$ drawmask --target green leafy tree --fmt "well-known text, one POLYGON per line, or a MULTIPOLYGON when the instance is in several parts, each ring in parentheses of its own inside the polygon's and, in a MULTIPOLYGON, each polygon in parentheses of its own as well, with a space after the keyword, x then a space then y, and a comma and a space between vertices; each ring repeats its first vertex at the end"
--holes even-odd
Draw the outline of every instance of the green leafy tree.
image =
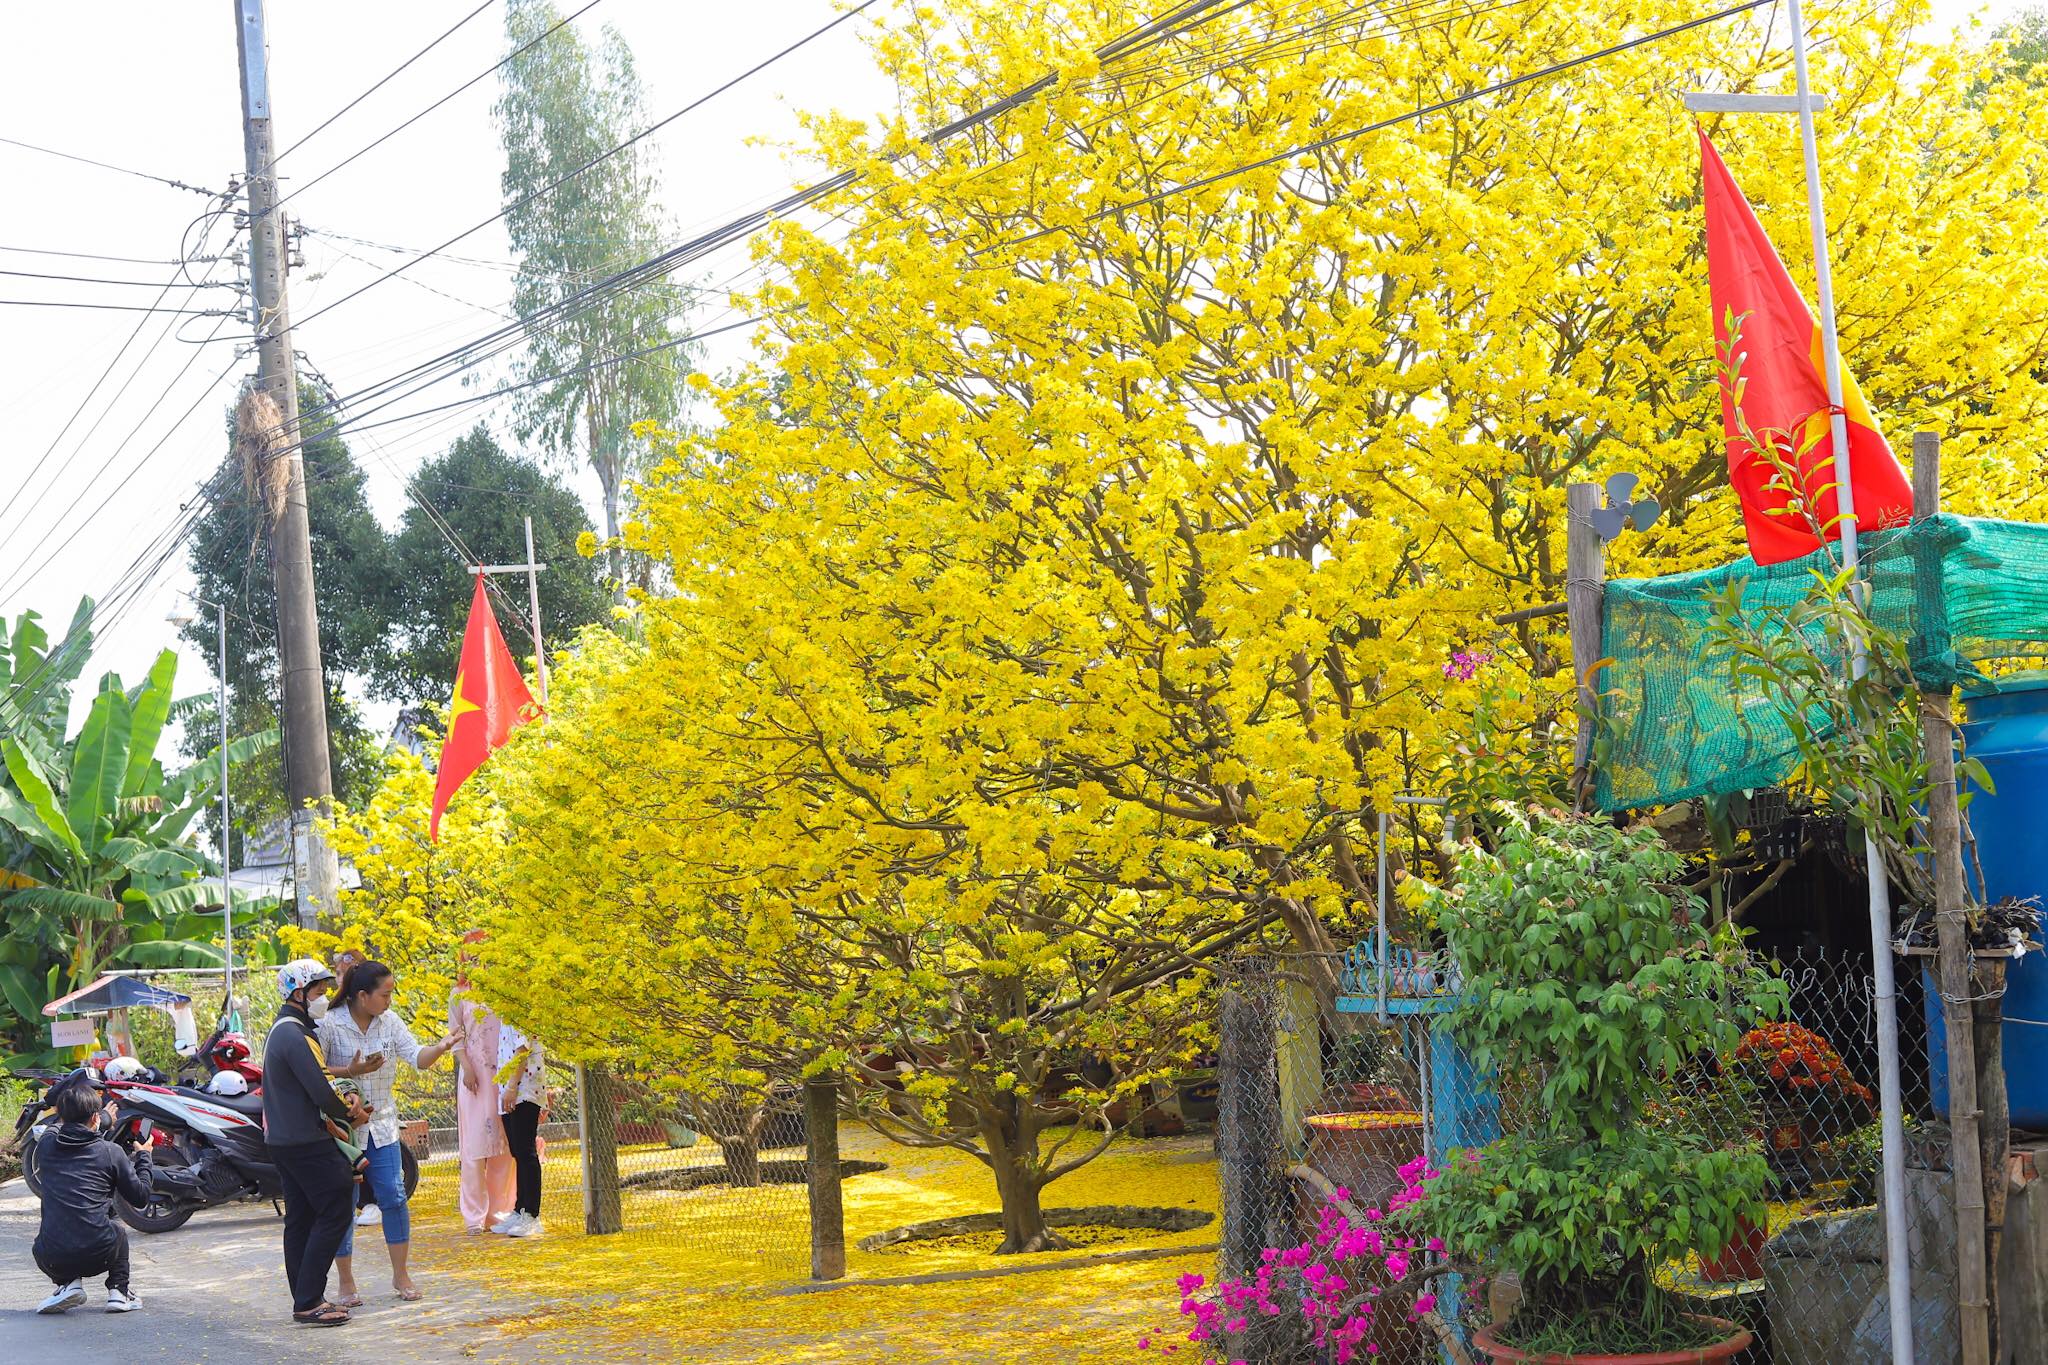
MULTIPOLYGON (((544 640, 565 646, 581 627, 607 617, 611 602, 598 565, 578 552, 577 537, 590 528, 584 508, 572 490, 540 468, 505 451, 481 425, 418 470, 411 483, 433 507, 432 517, 417 501, 408 506, 393 545, 400 608, 383 653, 375 666, 374 689, 385 698, 410 703, 447 700, 472 591, 469 573, 436 524, 435 516, 457 528, 466 546, 486 562, 521 562, 525 554, 523 517, 533 518, 535 556, 549 566, 539 582, 544 640)), ((524 584, 507 585, 522 621, 528 607, 524 584)), ((515 650, 524 653, 523 628, 503 622, 515 650)))
MULTIPOLYGON (((337 797, 344 802, 366 799, 380 781, 380 738, 372 733, 346 689, 365 686, 384 656, 402 608, 399 573, 388 538, 368 504, 366 476, 332 426, 332 396, 302 381, 301 410, 312 415, 304 448, 310 535, 328 706, 331 764, 337 797)), ((277 726, 281 699, 275 595, 262 493, 245 476, 232 448, 207 487, 217 511, 196 526, 189 557, 198 597, 229 605, 228 683, 231 731, 243 732, 277 726)), ((283 750, 275 748, 231 774, 241 830, 254 830, 286 813, 283 750)), ((182 632, 196 654, 210 661, 216 657, 216 624, 208 610, 182 632)), ((210 701, 197 708, 187 729, 187 757, 218 732, 217 711, 210 701)))
MULTIPOLYGON (((40 1052, 41 1008, 48 1000, 92 981, 105 966, 217 966, 223 959, 214 921, 196 912, 219 895, 197 880, 219 866, 191 842, 190 827, 216 794, 219 751, 175 772, 167 772, 157 754, 166 731, 181 715, 172 691, 177 664, 175 651, 159 655, 144 682, 130 689, 113 673, 101 679, 75 736, 63 736, 70 689, 54 688, 64 699, 8 726, 0 744, 6 779, 0 783, 0 912, 0 1027, 16 1051, 40 1052)), ((7 654, 7 671, 18 682, 32 673, 40 631, 27 614, 16 625, 7 654)), ((275 730, 233 741, 228 759, 244 762, 276 746, 275 730)), ((89 641, 90 602, 80 607, 78 640, 89 641)), ((273 902, 248 908, 259 913, 276 908, 273 902)))
MULTIPOLYGON (((521 262, 513 300, 519 317, 537 323, 519 363, 520 377, 565 376, 529 389, 520 409, 520 432, 551 458, 572 466, 587 463, 599 479, 607 537, 619 535, 621 491, 635 468, 635 422, 675 423, 690 357, 669 326, 688 300, 686 290, 661 278, 637 280, 630 290, 600 290, 563 308, 588 285, 663 250, 657 179, 640 143, 617 149, 645 125, 642 93, 629 48, 609 27, 592 47, 567 25, 538 41, 561 17, 551 0, 509 0, 506 23, 509 46, 534 45, 507 63, 496 111, 507 157, 503 181, 507 232, 521 262)), ((623 580, 623 565, 614 558, 614 573, 623 580)))

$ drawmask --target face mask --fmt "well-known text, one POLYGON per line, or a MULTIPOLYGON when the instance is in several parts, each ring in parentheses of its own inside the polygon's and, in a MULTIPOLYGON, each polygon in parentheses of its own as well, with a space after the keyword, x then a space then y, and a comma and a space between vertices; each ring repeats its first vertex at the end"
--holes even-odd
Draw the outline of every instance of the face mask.
POLYGON ((309 1000, 307 1007, 309 1016, 316 1021, 320 1020, 327 1014, 330 1004, 330 998, 322 994, 309 1000))

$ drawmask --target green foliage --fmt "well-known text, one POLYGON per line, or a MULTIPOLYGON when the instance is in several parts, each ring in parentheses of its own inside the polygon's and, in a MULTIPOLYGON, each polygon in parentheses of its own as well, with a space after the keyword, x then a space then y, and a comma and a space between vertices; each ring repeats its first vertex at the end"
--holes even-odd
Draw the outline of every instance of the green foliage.
MULTIPOLYGON (((397 611, 399 577, 391 546, 368 503, 366 476, 333 428, 332 396, 310 382, 300 382, 301 411, 311 414, 304 449, 309 527, 328 703, 330 758, 336 794, 343 801, 366 799, 380 778, 380 745, 344 692, 348 683, 366 681, 374 664, 383 657, 397 611)), ((246 483, 231 446, 206 489, 218 511, 195 525, 189 557, 198 597, 229 606, 228 676, 231 732, 246 733, 276 726, 281 685, 276 636, 276 601, 261 498, 246 483)), ((275 751, 249 761, 231 774, 241 829, 256 830, 287 813, 282 754, 275 751)), ((186 755, 192 757, 211 747, 218 732, 217 710, 209 701, 185 719, 186 755)), ((216 620, 208 609, 181 633, 197 654, 211 662, 217 655, 216 620)))
POLYGON ((1653 1268, 1695 1249, 1716 1254, 1734 1234, 1738 1217, 1761 1217, 1770 1171, 1754 1148, 1730 1150, 1657 1114, 1677 1075, 1698 1055, 1731 1052, 1753 1020, 1783 1007, 1783 988, 1750 961, 1733 930, 1709 931, 1698 898, 1672 889, 1684 865, 1652 832, 1531 808, 1495 810, 1496 847, 1463 846, 1455 888, 1429 892, 1465 984, 1466 1002, 1447 1020, 1478 1066, 1535 1077, 1530 1124, 1483 1152, 1454 1155, 1427 1202, 1429 1221, 1456 1257, 1520 1270, 1526 1298, 1512 1327, 1565 1323, 1589 1341, 1623 1336, 1644 1349, 1665 1336, 1674 1311, 1654 1287, 1653 1268))
MULTIPOLYGON (((584 169, 599 154, 625 143, 648 122, 630 51, 610 28, 593 48, 569 25, 534 43, 562 18, 551 0, 510 0, 506 15, 508 47, 534 46, 506 64, 497 112, 505 149, 506 231, 522 265, 515 282, 514 306, 521 319, 545 315, 600 277, 661 252, 664 227, 653 169, 636 143, 584 169)), ((522 377, 563 374, 571 377, 527 390, 520 411, 520 435, 535 439, 544 453, 571 466, 588 462, 602 486, 607 535, 618 534, 620 489, 633 470, 635 422, 676 423, 690 352, 675 342, 668 320, 685 310, 687 290, 658 276, 577 304, 565 319, 537 330, 519 362, 522 377), (665 346, 622 365, 614 357, 665 346)))
MULTIPOLYGON (((133 692, 112 674, 102 679, 77 734, 67 740, 62 731, 69 698, 14 709, 16 724, 0 736, 6 779, 0 793, 0 1029, 17 1053, 43 1051, 42 1005, 115 965, 185 966, 218 964, 217 922, 194 912, 217 897, 197 880, 220 870, 186 835, 194 816, 216 795, 218 753, 181 772, 166 774, 155 754, 173 704, 176 655, 166 649, 133 692)), ((32 623, 15 629, 10 663, 18 666, 42 647, 32 623)), ((253 757, 276 744, 275 731, 235 741, 229 756, 253 757)), ((243 907, 248 928, 255 929, 275 903, 243 907)), ((90 603, 81 607, 81 618, 89 628, 90 603)))
MULTIPOLYGON (((589 524, 582 504, 569 488, 534 464, 505 452, 481 425, 458 440, 446 453, 422 465, 411 479, 442 519, 459 528, 465 544, 486 562, 523 562, 525 555, 523 517, 533 518, 535 555, 548 566, 539 583, 545 640, 564 646, 582 626, 607 618, 611 603, 598 563, 578 553, 576 541, 589 524)), ((409 503, 392 545, 397 571, 396 611, 385 649, 372 668, 373 688, 384 697, 408 703, 446 700, 472 594, 472 579, 424 508, 409 503)), ((516 623, 501 621, 515 653, 529 649, 516 623)), ((523 614, 527 603, 523 582, 507 582, 523 614)))

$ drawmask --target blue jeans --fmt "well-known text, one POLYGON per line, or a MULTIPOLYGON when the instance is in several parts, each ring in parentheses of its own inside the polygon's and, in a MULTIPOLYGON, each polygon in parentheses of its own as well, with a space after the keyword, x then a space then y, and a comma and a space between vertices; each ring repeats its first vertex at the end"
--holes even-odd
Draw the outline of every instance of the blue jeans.
MULTIPOLYGON (((381 1213, 384 1239, 388 1245, 409 1243, 409 1212, 404 1189, 401 1147, 396 1143, 378 1145, 372 1139, 365 1149, 368 1162, 366 1177, 372 1196, 381 1213)), ((350 1256, 353 1252, 354 1226, 352 1220, 337 1255, 350 1256)))

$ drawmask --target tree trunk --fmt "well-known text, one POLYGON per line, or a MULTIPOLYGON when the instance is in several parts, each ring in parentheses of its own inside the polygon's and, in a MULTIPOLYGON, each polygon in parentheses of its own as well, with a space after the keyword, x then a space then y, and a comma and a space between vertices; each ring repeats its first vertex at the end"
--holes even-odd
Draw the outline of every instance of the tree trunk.
POLYGON ((1977 1075, 1977 1098, 1981 1115, 1979 1130, 1987 1237, 1987 1295, 1990 1301, 1988 1315, 1993 1360, 2000 1359, 1999 1335, 1998 1270, 2007 1203, 2010 1136, 2009 1104, 2002 1055, 2002 1003, 2006 966, 2001 960, 1980 960, 1973 982, 1978 999, 1973 1002, 1972 1025, 1977 1075))
POLYGON ((1045 1181, 1037 1166, 1037 1134, 1019 1122, 1020 1101, 1011 1096, 1003 1113, 983 1113, 980 1127, 999 1194, 1004 1237, 995 1254, 1017 1254, 1069 1248, 1074 1245, 1051 1230, 1045 1223, 1040 1201, 1045 1181))
POLYGON ((717 1140, 721 1147, 730 1185, 739 1188, 757 1188, 761 1183, 760 1150, 756 1136, 750 1126, 739 1133, 718 1136, 717 1140))

